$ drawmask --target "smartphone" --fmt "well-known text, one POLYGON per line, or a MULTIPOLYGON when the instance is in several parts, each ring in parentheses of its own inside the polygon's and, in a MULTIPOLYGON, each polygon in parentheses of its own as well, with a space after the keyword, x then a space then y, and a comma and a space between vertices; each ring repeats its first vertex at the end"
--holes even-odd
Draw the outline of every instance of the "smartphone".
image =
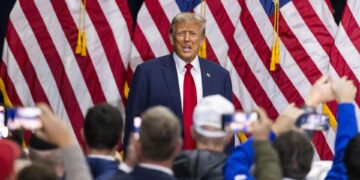
POLYGON ((42 123, 39 117, 41 115, 41 111, 39 108, 35 107, 17 107, 13 108, 6 108, 5 110, 5 114, 6 126, 7 126, 9 130, 24 129, 33 131, 42 128, 42 123))
POLYGON ((3 138, 9 137, 8 136, 9 131, 8 128, 6 127, 5 116, 5 108, 4 106, 0 106, 0 139, 3 138))
POLYGON ((240 132, 249 133, 253 132, 253 127, 254 123, 258 120, 258 115, 256 112, 248 113, 241 112, 237 112, 233 114, 226 114, 222 116, 222 126, 223 130, 227 131, 240 132))
POLYGON ((134 135, 135 139, 139 139, 139 129, 141 125, 142 121, 143 120, 139 117, 134 117, 134 135))
POLYGON ((297 127, 301 128, 300 129, 312 131, 317 131, 328 130, 329 126, 329 117, 323 114, 313 113, 304 113, 306 114, 301 115, 296 122, 297 127))

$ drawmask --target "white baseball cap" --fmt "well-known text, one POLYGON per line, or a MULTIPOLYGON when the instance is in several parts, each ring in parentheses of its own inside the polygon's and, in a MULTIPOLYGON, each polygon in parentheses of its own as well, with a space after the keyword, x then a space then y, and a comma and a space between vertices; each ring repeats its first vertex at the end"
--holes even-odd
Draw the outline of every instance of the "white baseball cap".
POLYGON ((194 110, 193 117, 193 127, 196 132, 206 137, 214 138, 217 137, 224 137, 228 134, 222 129, 222 114, 230 114, 235 112, 235 108, 233 104, 221 95, 210 95, 212 96, 207 96, 202 99, 196 106, 194 110), (220 130, 207 130, 203 128, 204 126, 211 127, 219 129, 220 130))

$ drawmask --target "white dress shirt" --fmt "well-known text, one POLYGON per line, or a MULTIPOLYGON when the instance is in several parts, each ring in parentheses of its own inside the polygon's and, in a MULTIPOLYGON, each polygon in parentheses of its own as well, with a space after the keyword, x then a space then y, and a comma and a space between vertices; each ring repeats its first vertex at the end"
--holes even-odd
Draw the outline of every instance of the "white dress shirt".
MULTIPOLYGON (((196 89, 197 95, 197 102, 198 102, 203 98, 203 94, 202 79, 200 66, 199 61, 199 59, 197 55, 194 60, 190 64, 194 67, 191 69, 191 73, 193 78, 195 82, 196 89)), ((173 53, 173 59, 174 57, 177 73, 179 86, 181 101, 181 107, 183 110, 183 92, 184 82, 184 78, 186 71, 185 65, 187 64, 186 62, 181 59, 175 54, 177 53, 173 53)))

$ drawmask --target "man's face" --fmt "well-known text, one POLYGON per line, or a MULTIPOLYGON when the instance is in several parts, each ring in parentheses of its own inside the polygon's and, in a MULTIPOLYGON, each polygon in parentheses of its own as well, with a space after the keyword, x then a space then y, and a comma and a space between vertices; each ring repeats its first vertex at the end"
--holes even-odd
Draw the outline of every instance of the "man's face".
POLYGON ((187 63, 190 63, 196 56, 200 47, 202 42, 204 41, 203 30, 200 24, 196 23, 180 23, 175 25, 174 30, 170 38, 172 44, 175 52, 177 55, 187 63))

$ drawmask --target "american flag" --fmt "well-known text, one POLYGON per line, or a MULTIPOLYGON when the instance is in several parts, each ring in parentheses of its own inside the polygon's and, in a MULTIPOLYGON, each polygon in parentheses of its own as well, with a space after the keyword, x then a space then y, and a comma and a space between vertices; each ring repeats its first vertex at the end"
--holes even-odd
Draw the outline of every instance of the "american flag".
POLYGON ((77 138, 81 142, 80 130, 82 126, 87 109, 93 105, 105 102, 114 102, 119 101, 120 109, 124 112, 124 106, 121 100, 124 99, 123 86, 124 86, 126 69, 129 59, 131 44, 130 28, 132 23, 130 12, 126 0, 89 1, 86 6, 86 12, 84 18, 85 24, 84 29, 87 35, 87 56, 83 57, 74 53, 77 41, 77 34, 79 25, 81 0, 58 0, 54 1, 44 0, 29 1, 25 0, 18 0, 11 13, 5 41, 1 67, 1 77, 6 90, 5 103, 9 105, 33 105, 37 102, 47 102, 57 114, 71 124, 77 138))
MULTIPOLYGON (((300 106, 315 81, 324 74, 330 74, 336 78, 345 74, 354 80, 358 88, 359 83, 356 72, 358 55, 356 33, 359 29, 355 16, 351 16, 351 12, 360 12, 355 0, 349 0, 339 30, 332 16, 330 4, 327 0, 280 0, 280 18, 279 25, 280 47, 280 62, 275 71, 269 71, 272 44, 274 36, 273 18, 274 10, 273 0, 144 0, 138 13, 134 28, 132 26, 126 0, 104 0, 100 1, 88 0, 86 7, 86 18, 87 48, 88 56, 84 57, 74 54, 79 24, 81 2, 77 0, 41 0, 31 1, 19 0, 12 11, 4 48, 1 77, 11 104, 28 105, 41 101, 48 102, 57 113, 71 124, 76 135, 80 140, 79 131, 87 108, 101 102, 111 102, 119 100, 123 111, 125 95, 128 90, 128 84, 137 65, 149 59, 170 53, 172 49, 169 39, 168 30, 172 18, 180 12, 193 11, 206 17, 206 57, 218 63, 230 72, 233 86, 233 101, 236 107, 245 111, 250 111, 256 106, 264 107, 273 119, 283 110, 288 103, 293 102, 300 106), (350 52, 346 46, 346 42, 354 49, 350 52), (350 18, 346 25, 343 23, 350 18)), ((335 115, 336 107, 333 102, 324 106, 324 111, 330 114, 332 127, 329 131, 316 133, 313 140, 319 159, 333 159, 336 124, 335 115)), ((359 95, 355 102, 360 103, 359 95)))
MULTIPOLYGON (((181 11, 192 11, 204 15, 207 21, 206 30, 206 57, 215 61, 227 69, 230 73, 233 85, 234 103, 239 110, 250 111, 256 106, 264 107, 272 118, 276 117, 285 107, 288 103, 293 102, 300 106, 304 103, 304 99, 315 81, 324 74, 328 74, 330 62, 330 53, 335 39, 329 33, 335 34, 337 30, 328 2, 323 0, 280 0, 280 21, 279 25, 280 47, 280 63, 274 72, 270 72, 269 68, 270 64, 271 50, 274 35, 273 24, 273 14, 274 8, 272 0, 207 0, 205 4, 199 1, 175 1, 161 0, 157 1, 145 0, 139 12, 134 32, 133 45, 129 69, 133 71, 139 63, 151 58, 167 54, 171 51, 167 30, 173 17, 181 11)), ((313 141, 320 159, 333 159, 334 130, 321 133, 316 133, 313 141)), ((330 110, 334 111, 333 106, 329 106, 330 110)))

